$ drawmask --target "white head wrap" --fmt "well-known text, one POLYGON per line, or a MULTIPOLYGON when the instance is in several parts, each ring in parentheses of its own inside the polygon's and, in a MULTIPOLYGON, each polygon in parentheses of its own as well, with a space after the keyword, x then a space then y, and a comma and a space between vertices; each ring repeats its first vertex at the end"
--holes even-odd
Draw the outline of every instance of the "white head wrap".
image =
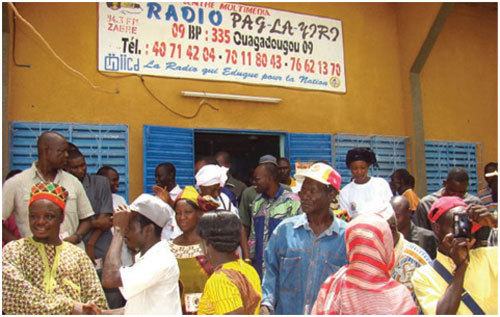
POLYGON ((220 187, 223 187, 228 178, 227 175, 228 168, 212 164, 210 164, 202 167, 195 176, 197 186, 212 186, 210 185, 220 184, 220 187))
POLYGON ((382 217, 387 221, 388 220, 393 216, 395 216, 395 214, 394 210, 392 206, 389 202, 383 202, 372 201, 360 204, 359 203, 357 210, 358 214, 365 213, 376 214, 382 217))

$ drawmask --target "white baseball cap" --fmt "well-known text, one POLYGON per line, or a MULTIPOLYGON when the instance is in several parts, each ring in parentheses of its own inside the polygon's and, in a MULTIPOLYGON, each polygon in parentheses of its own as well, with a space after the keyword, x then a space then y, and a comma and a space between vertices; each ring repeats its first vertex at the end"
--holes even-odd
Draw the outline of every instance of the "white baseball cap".
POLYGON ((162 228, 166 225, 171 218, 173 214, 173 210, 169 205, 159 198, 155 196, 149 194, 143 193, 132 202, 130 206, 130 210, 137 212, 149 219, 157 225, 162 228))
POLYGON ((341 178, 340 174, 329 165, 324 163, 319 162, 312 165, 309 168, 297 170, 296 174, 294 176, 297 181, 298 182, 302 183, 305 178, 306 177, 310 178, 319 182, 326 185, 330 185, 340 192, 341 182, 341 178))

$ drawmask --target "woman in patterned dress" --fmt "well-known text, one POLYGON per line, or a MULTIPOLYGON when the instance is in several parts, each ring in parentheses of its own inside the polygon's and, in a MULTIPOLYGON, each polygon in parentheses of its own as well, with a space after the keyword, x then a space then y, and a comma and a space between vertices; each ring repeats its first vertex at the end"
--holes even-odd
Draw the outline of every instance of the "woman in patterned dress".
POLYGON ((197 233, 196 228, 199 220, 203 213, 203 209, 207 208, 202 198, 193 186, 187 186, 175 201, 174 205, 176 221, 179 227, 183 233, 169 243, 171 250, 177 258, 180 271, 180 283, 182 310, 184 314, 196 314, 199 299, 204 288, 206 282, 212 271, 211 266, 202 250, 201 243, 201 239, 197 233))

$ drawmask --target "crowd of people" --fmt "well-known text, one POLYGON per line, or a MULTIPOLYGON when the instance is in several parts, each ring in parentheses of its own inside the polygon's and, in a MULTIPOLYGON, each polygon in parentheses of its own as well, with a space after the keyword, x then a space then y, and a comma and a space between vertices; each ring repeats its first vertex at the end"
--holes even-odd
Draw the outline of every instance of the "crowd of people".
POLYGON ((478 198, 468 193, 469 179, 467 171, 459 166, 451 168, 441 190, 420 198, 414 190, 415 180, 406 169, 396 169, 388 180, 370 175, 370 166, 377 164, 376 154, 370 148, 353 148, 347 153, 346 164, 353 177, 343 188, 341 175, 325 161, 297 164, 293 178, 289 159, 264 155, 257 161, 250 187, 233 177, 230 154, 224 150, 211 157, 202 157, 195 162, 195 183, 181 188, 176 181, 176 166, 168 162, 157 164, 153 194, 142 193, 129 204, 118 194, 119 174, 112 166, 102 166, 95 175, 88 173, 85 157, 78 148, 56 132, 43 132, 37 140, 38 158, 28 170, 10 172, 3 186, 2 313, 7 314, 198 314, 202 315, 303 314, 427 314, 498 314, 497 213, 497 163, 486 164, 484 177, 488 186, 480 190, 478 198))

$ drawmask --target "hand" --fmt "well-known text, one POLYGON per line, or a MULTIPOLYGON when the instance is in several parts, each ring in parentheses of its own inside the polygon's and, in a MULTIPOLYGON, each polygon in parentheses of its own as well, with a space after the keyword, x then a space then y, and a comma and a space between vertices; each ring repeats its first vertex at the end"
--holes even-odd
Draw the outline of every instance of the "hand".
POLYGON ((120 206, 115 212, 112 217, 113 225, 118 228, 119 232, 123 233, 128 226, 130 215, 129 211, 124 211, 124 206, 120 206))
POLYGON ((468 213, 470 219, 476 223, 482 226, 489 227, 497 227, 497 220, 495 217, 485 206, 473 204, 474 205, 470 205, 466 208, 466 212, 468 213))
POLYGON ((157 185, 154 185, 152 189, 156 196, 158 197, 168 204, 169 204, 172 208, 174 203, 170 196, 170 195, 166 188, 161 187, 157 185))
POLYGON ((89 302, 90 303, 83 304, 82 307, 82 313, 86 315, 97 315, 101 314, 102 311, 101 310, 96 304, 89 302))
POLYGON ((448 255, 453 261, 457 267, 461 266, 463 264, 468 265, 469 255, 469 251, 475 243, 475 239, 463 238, 454 238, 452 233, 448 233, 445 237, 442 242, 446 249, 448 249, 448 255))
POLYGON ((73 308, 72 312, 70 313, 73 315, 82 315, 83 313, 83 303, 77 302, 75 302, 73 308))
POLYGON ((73 235, 69 236, 64 239, 63 240, 70 243, 75 244, 75 245, 79 243, 81 241, 77 241, 79 240, 78 235, 77 237, 74 233, 73 235))
POLYGON ((77 315, 96 315, 101 313, 101 309, 98 307, 93 303, 86 303, 86 304, 78 302, 75 302, 74 305, 73 310, 70 314, 77 315))
POLYGON ((260 308, 259 314, 262 315, 270 315, 270 311, 269 307, 265 306, 266 305, 261 305, 260 308))
POLYGON ((101 216, 96 219, 92 220, 92 227, 103 230, 104 231, 111 228, 113 226, 113 222, 111 216, 101 216))

